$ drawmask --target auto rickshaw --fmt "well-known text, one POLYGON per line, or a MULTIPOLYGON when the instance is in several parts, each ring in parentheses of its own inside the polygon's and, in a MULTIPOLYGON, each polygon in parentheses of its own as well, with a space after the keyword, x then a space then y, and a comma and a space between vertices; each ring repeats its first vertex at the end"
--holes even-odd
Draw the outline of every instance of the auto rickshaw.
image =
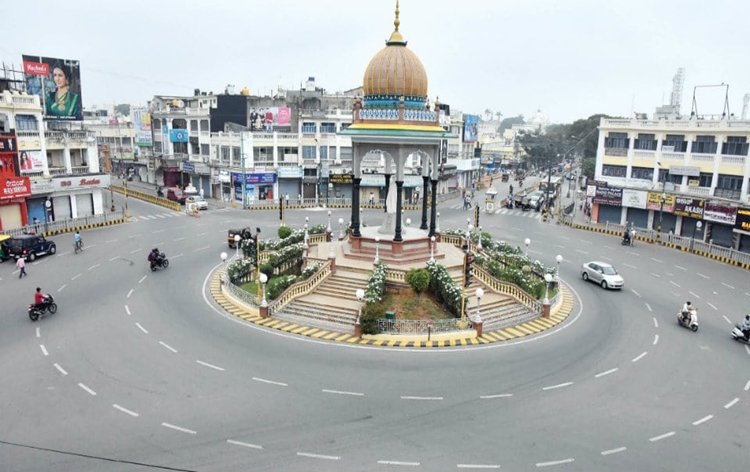
POLYGON ((228 238, 227 236, 228 247, 233 249, 236 248, 235 236, 239 236, 241 241, 245 239, 249 239, 252 238, 252 232, 250 228, 245 228, 243 229, 228 229, 228 238))
POLYGON ((501 175, 501 182, 508 182, 509 180, 509 173, 506 172, 501 175))
POLYGON ((10 257, 9 254, 8 241, 11 237, 10 235, 0 234, 0 262, 3 262, 10 257))

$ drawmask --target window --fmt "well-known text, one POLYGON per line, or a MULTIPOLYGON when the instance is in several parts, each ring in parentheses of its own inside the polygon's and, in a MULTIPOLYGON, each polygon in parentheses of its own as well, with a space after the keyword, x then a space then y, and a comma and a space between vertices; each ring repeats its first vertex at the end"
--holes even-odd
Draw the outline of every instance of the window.
POLYGON ((660 169, 658 175, 659 182, 670 183, 681 185, 683 176, 681 175, 670 174, 668 169, 660 169))
POLYGON ((320 159, 323 160, 328 160, 328 146, 320 146, 320 159))
POLYGON ((336 127, 335 123, 321 123, 321 133, 336 133, 336 127))
POLYGON ((198 130, 198 120, 190 120, 190 130, 193 131, 197 132, 198 130))
POLYGON ((717 144, 714 136, 703 135, 699 135, 693 143, 691 152, 696 153, 711 154, 715 154, 717 149, 717 144))
POLYGON ((652 180, 653 178, 653 168, 633 167, 631 173, 631 178, 637 179, 641 179, 652 180))
POLYGON ((687 142, 684 135, 670 135, 668 133, 662 143, 662 151, 664 151, 664 147, 672 147, 674 152, 686 152, 687 148, 687 142))
POLYGON ((204 119, 205 120, 200 120, 200 131, 204 131, 207 132, 210 130, 209 121, 204 119))
POLYGON ((311 122, 303 122, 302 128, 302 132, 305 133, 315 133, 316 131, 316 124, 311 122))
POLYGON ((723 175, 719 174, 715 191, 714 196, 719 197, 735 199, 739 199, 743 180, 743 176, 723 175))
POLYGON ((154 141, 153 144, 153 151, 156 153, 161 153, 162 151, 162 143, 159 141, 154 141))
POLYGON ((255 153, 255 160, 269 162, 273 161, 273 147, 258 147, 254 149, 255 153))
MULTIPOLYGON (((699 186, 702 187, 711 187, 713 175, 710 173, 705 173, 701 172, 700 174, 699 181, 699 186)), ((688 177, 688 181, 693 180, 694 180, 694 177, 688 177)))
POLYGON ((241 164, 242 155, 241 154, 241 148, 238 146, 233 146, 231 149, 232 155, 234 159, 234 161, 239 163, 241 164))
POLYGON ((344 130, 348 128, 351 124, 352 123, 341 123, 340 128, 342 130, 344 130))
POLYGON ((626 177, 626 166, 604 165, 602 171, 603 176, 612 177, 626 177))
POLYGON ((16 131, 38 131, 38 123, 35 117, 30 115, 16 115, 16 131))
POLYGON ((316 147, 314 146, 302 146, 302 153, 303 159, 315 159, 316 155, 316 147))
POLYGON ((153 129, 158 132, 161 133, 161 126, 162 128, 161 120, 157 118, 154 118, 153 121, 153 129))
MULTIPOLYGON (((292 162, 297 160, 298 152, 298 148, 294 147, 279 147, 277 153, 278 151, 279 160, 287 162, 292 162)), ((269 148, 270 152, 272 152, 272 148, 269 148)))
POLYGON ((177 142, 173 143, 174 152, 178 154, 180 153, 185 154, 189 153, 188 152, 188 143, 181 142, 177 142))
POLYGON ((210 146, 207 144, 201 144, 200 147, 200 154, 204 156, 210 156, 210 146))
POLYGON ((648 150, 655 151, 657 147, 657 142, 654 134, 647 134, 639 133, 637 138, 634 143, 635 149, 644 150, 648 150))
POLYGON ((608 136, 605 140, 605 148, 611 148, 628 149, 629 145, 629 138, 627 137, 627 133, 614 132, 610 132, 608 136))
POLYGON ((340 158, 342 161, 347 160, 345 161, 350 161, 352 160, 353 152, 351 147, 341 147, 340 150, 340 158))
POLYGON ((328 160, 336 160, 337 158, 337 153, 336 155, 337 148, 334 146, 329 147, 328 160))
POLYGON ((748 156, 748 145, 746 137, 734 136, 727 136, 727 142, 722 144, 722 154, 727 155, 748 156))
POLYGON ((229 161, 230 157, 230 147, 228 146, 221 146, 220 151, 221 149, 221 160, 224 161, 229 161))

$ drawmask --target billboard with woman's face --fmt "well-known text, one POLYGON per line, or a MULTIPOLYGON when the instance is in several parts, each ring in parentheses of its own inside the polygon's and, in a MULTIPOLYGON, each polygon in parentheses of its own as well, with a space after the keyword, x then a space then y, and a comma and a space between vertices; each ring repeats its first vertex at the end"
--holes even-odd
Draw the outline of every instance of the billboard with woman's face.
POLYGON ((49 120, 72 121, 83 121, 83 109, 81 96, 80 69, 79 61, 63 59, 23 55, 23 66, 27 92, 32 95, 40 96, 43 106, 45 119, 49 120))

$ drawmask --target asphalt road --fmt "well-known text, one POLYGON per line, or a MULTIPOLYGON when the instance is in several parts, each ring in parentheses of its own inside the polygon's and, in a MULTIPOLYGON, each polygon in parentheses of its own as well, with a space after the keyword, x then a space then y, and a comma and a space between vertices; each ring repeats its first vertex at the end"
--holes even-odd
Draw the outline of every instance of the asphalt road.
MULTIPOLYGON (((740 470, 746 461, 747 416, 750 403, 750 350, 730 339, 731 324, 740 320, 750 297, 749 273, 714 261, 642 243, 623 248, 615 237, 585 232, 510 214, 482 214, 481 225, 498 239, 521 245, 530 237, 529 254, 550 266, 562 254, 561 277, 576 295, 576 308, 567 322, 550 332, 512 342, 467 348, 428 350, 371 348, 316 341, 248 325, 222 313, 207 296, 207 279, 226 248, 226 228, 237 226, 261 226, 264 238, 276 233, 278 213, 209 209, 197 220, 130 199, 133 223, 83 232, 85 251, 72 254, 72 235, 56 237, 59 254, 28 264, 29 277, 19 280, 11 263, 0 264, 0 294, 4 306, 0 321, 0 419, 0 469, 12 471, 259 470, 454 470, 459 468, 517 470, 740 470), (618 293, 580 280, 580 263, 596 259, 613 263, 625 278, 626 288, 618 293), (56 297, 61 310, 33 324, 25 314, 36 285, 56 297), (698 306, 701 327, 696 334, 675 324, 675 313, 688 298, 698 306), (168 254, 170 268, 152 273, 146 264, 147 251, 155 245, 168 254)), ((442 229, 465 228, 468 214, 447 202, 440 207, 442 229)), ((288 226, 327 223, 326 210, 287 211, 288 226)), ((339 218, 350 219, 347 210, 332 211, 333 228, 339 218)), ((364 221, 378 222, 380 212, 364 211, 364 221)), ((419 212, 407 214, 418 225, 419 212)))

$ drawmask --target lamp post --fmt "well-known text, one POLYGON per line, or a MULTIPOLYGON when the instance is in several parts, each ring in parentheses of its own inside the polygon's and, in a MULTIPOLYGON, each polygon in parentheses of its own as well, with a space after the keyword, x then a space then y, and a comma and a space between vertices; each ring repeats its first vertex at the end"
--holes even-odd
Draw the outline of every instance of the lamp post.
POLYGON ((478 229, 478 237, 477 250, 480 251, 483 249, 482 244, 482 227, 480 226, 476 229, 478 229))
POLYGON ((434 235, 430 238, 431 242, 431 255, 430 262, 434 262, 435 261, 434 256, 434 248, 436 239, 434 235))
POLYGON ((303 247, 304 249, 308 249, 309 248, 308 241, 308 225, 309 224, 305 223, 304 228, 304 238, 303 247))
POLYGON ((379 246, 380 238, 378 235, 375 239, 376 255, 375 254, 374 264, 378 264, 379 260, 379 246))
POLYGON ((358 315, 355 324, 359 325, 361 316, 363 300, 364 300, 365 292, 363 289, 357 289, 355 293, 356 297, 358 301, 358 315))
POLYGON ((470 222, 467 229, 466 238, 467 247, 467 251, 468 253, 471 249, 470 245, 471 239, 471 233, 473 229, 473 226, 470 222))
POLYGON ((548 291, 549 285, 552 280, 552 275, 548 273, 546 273, 544 277, 546 283, 545 284, 545 297, 542 304, 549 305, 550 302, 548 296, 548 291))
POLYGON ((661 163, 657 162, 659 169, 659 178, 661 182, 661 188, 662 192, 660 202, 659 217, 657 229, 657 241, 660 241, 661 237, 663 216, 663 209, 666 197, 665 192, 665 180, 666 174, 661 173, 661 163))
POLYGON ((439 224, 440 218, 440 212, 437 212, 436 215, 436 227, 435 232, 439 234, 440 232, 440 228, 439 224))
POLYGON ((344 220, 343 218, 339 218, 338 222, 340 227, 339 238, 339 239, 343 240, 345 236, 344 233, 344 227, 343 229, 344 220))
POLYGON ((477 323, 481 323, 480 306, 481 298, 483 297, 484 293, 483 289, 481 288, 477 288, 475 293, 477 300, 477 305, 476 312, 473 318, 473 321, 477 323))
POLYGON ((236 250, 236 258, 239 258, 239 253, 241 237, 240 235, 235 235, 234 238, 236 250))
POLYGON ((327 213, 328 219, 327 231, 328 233, 332 233, 331 222, 331 213, 330 209, 327 213))
POLYGON ((266 274, 265 273, 261 273, 259 278, 262 285, 262 296, 261 307, 267 307, 268 305, 266 298, 266 284, 268 280, 268 278, 266 274))
POLYGON ((226 260, 228 256, 226 252, 222 252, 220 255, 221 261, 222 259, 222 264, 225 264, 226 260))
POLYGON ((130 217, 128 206, 128 191, 127 180, 127 176, 126 176, 123 181, 124 194, 125 198, 125 217, 128 218, 130 217))
POLYGON ((526 247, 526 251, 525 254, 527 258, 528 256, 528 250, 531 240, 528 238, 527 237, 524 241, 526 247))
POLYGON ((563 256, 559 255, 556 256, 557 265, 556 276, 555 274, 556 283, 560 284, 559 283, 559 276, 560 264, 563 260, 563 256))

